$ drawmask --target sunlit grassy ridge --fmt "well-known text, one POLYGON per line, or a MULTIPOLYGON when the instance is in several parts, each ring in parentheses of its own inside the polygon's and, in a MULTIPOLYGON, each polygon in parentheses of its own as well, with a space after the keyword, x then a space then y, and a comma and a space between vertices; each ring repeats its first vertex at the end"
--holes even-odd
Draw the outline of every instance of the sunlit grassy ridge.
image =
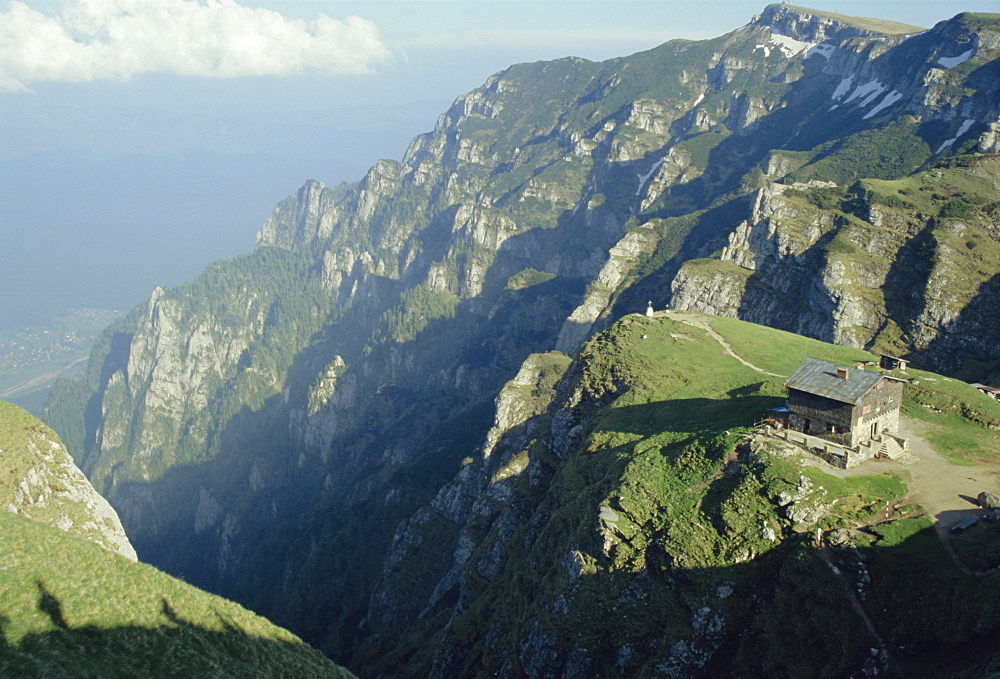
POLYGON ((201 591, 144 564, 131 562, 84 540, 4 511, 0 516, 0 677, 121 677, 154 676, 165 677, 298 676, 352 677, 350 673, 334 665, 295 636, 232 602, 201 591))
MULTIPOLYGON (((906 471, 839 478, 792 457, 741 456, 738 441, 767 408, 783 402, 785 377, 767 375, 738 362, 700 327, 668 318, 631 316, 583 348, 581 388, 606 403, 589 426, 582 454, 570 458, 559 476, 557 522, 571 526, 571 515, 593 515, 595 505, 612 508, 620 517, 606 539, 607 557, 585 555, 585 568, 596 575, 578 613, 593 605, 613 608, 630 586, 631 578, 614 578, 614 574, 660 573, 711 589, 723 580, 757 598, 763 588, 776 587, 772 598, 755 610, 734 658, 772 676, 841 676, 876 642, 864 633, 839 584, 809 551, 797 553, 789 536, 870 526, 872 532, 858 534, 881 578, 871 595, 886 605, 869 609, 883 633, 913 643, 922 638, 947 645, 989 629, 992 583, 963 576, 950 559, 917 507, 903 503, 908 492, 906 471), (794 493, 806 477, 814 490, 804 506, 822 508, 819 520, 801 524, 777 503, 781 493, 794 493), (812 646, 816 661, 782 651, 790 643, 812 646), (939 578, 942 587, 924 586, 921 596, 911 599, 918 582, 939 578), (893 503, 901 508, 887 524, 881 512, 893 503), (786 536, 782 541, 765 538, 766 527, 786 536), (853 636, 839 633, 838 629, 855 629, 853 636)), ((995 460, 1000 448, 995 429, 1000 405, 961 381, 912 370, 904 376, 918 380, 907 388, 906 412, 935 425, 935 443, 951 441, 954 454, 995 460)), ((809 356, 844 364, 877 358, 859 349, 837 346, 731 319, 687 313, 697 323, 708 323, 738 355, 762 370, 786 377, 809 356)), ((684 638, 697 606, 718 606, 736 626, 748 611, 746 598, 699 604, 693 588, 674 587, 652 599, 658 624, 684 638)), ((990 566, 996 540, 988 537, 962 554, 969 564, 990 566)), ((591 526, 585 522, 570 534, 569 542, 585 546, 591 526)), ((908 667, 919 666, 920 650, 902 658, 908 667)), ((579 621, 597 634, 606 623, 579 621)))
POLYGON ((19 406, 0 400, 0 508, 17 512, 36 521, 61 528, 124 555, 134 557, 134 553, 115 514, 93 490, 83 475, 75 466, 56 433, 19 406))
MULTIPOLYGON (((587 346, 581 356, 587 366, 581 386, 595 396, 628 385, 596 418, 586 447, 590 454, 612 457, 620 470, 620 482, 605 490, 604 502, 617 502, 636 528, 614 551, 619 567, 641 568, 651 541, 660 539, 670 553, 690 567, 715 567, 735 563, 776 546, 761 537, 760 525, 774 518, 769 498, 798 476, 798 466, 751 474, 725 475, 725 468, 735 460, 735 445, 770 408, 783 404, 785 396, 784 379, 809 355, 844 364, 875 358, 862 350, 834 345, 735 320, 690 313, 713 328, 744 359, 773 376, 749 367, 723 352, 723 346, 700 327, 668 318, 629 317, 587 346)), ((906 488, 897 483, 874 494, 887 498, 901 494, 906 488)), ((872 483, 851 481, 862 490, 844 487, 845 494, 870 491, 872 483)), ((588 466, 593 462, 585 457, 576 462, 588 466)))
MULTIPOLYGON (((988 631, 996 574, 975 578, 958 569, 918 506, 907 502, 909 475, 903 467, 887 473, 861 468, 845 479, 804 462, 804 453, 777 451, 776 444, 748 445, 745 437, 766 410, 785 401, 784 380, 808 356, 848 365, 877 358, 861 349, 834 345, 735 320, 701 314, 672 312, 659 317, 628 316, 584 345, 562 386, 572 408, 584 413, 576 443, 566 452, 550 449, 540 437, 509 457, 518 467, 502 479, 518 488, 511 503, 527 521, 505 545, 501 574, 487 579, 478 565, 466 569, 468 606, 456 616, 446 605, 428 609, 426 637, 398 639, 382 662, 411 676, 425 674, 431 648, 443 640, 463 651, 462 675, 484 676, 478 668, 495 666, 516 655, 514 670, 549 666, 540 654, 508 652, 517 639, 534 638, 553 657, 577 657, 590 676, 659 676, 664 667, 685 667, 686 676, 843 677, 873 661, 870 649, 883 643, 865 628, 856 606, 863 605, 880 634, 910 648, 891 651, 907 672, 927 659, 922 642, 950 645, 988 631), (858 572, 846 570, 862 556, 879 576, 863 585, 872 607, 856 602, 858 572), (818 534, 826 545, 844 536, 859 549, 817 550, 818 534), (550 468, 551 484, 540 488, 538 466, 550 468), (724 342, 753 367, 725 353, 724 342), (841 571, 830 569, 824 557, 840 565, 841 571)), ((922 373, 907 406, 949 433, 975 427, 984 436, 993 432, 971 417, 984 411, 975 389, 961 382, 922 373)), ((482 540, 467 563, 480 564, 497 550, 499 522, 467 529, 482 540)), ((988 563, 994 544, 970 544, 963 556, 974 569, 988 563)), ((964 665, 944 648, 951 670, 964 665)), ((428 532, 425 541, 437 544, 447 536, 428 532)))
POLYGON ((55 439, 55 435, 36 418, 20 407, 5 401, 0 401, 0 450, 2 454, 3 464, 0 468, 0 503, 6 504, 13 501, 14 482, 22 477, 24 473, 37 463, 28 452, 33 440, 37 441, 41 434, 55 439))
POLYGON ((832 19, 862 29, 891 35, 896 34, 906 34, 922 32, 925 28, 877 18, 861 17, 850 16, 828 11, 816 10, 807 7, 788 5, 789 9, 794 9, 821 17, 832 19))

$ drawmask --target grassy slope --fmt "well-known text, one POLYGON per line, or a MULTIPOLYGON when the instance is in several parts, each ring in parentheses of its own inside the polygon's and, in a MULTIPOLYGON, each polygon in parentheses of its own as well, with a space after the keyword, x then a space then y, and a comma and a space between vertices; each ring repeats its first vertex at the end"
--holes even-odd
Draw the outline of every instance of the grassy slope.
MULTIPOLYGON (((350 677, 287 631, 229 601, 210 595, 144 564, 129 561, 80 536, 62 532, 50 525, 63 515, 73 518, 75 531, 86 537, 85 525, 94 515, 82 502, 57 500, 45 509, 32 508, 32 520, 0 510, 0 676, 315 676, 350 677)), ((30 470, 46 461, 31 449, 46 451, 59 440, 50 429, 18 406, 0 401, 0 508, 14 501, 14 489, 30 470)), ((73 484, 72 478, 53 475, 50 483, 73 484)), ((51 487, 56 494, 69 488, 51 487)))
MULTIPOLYGON (((970 660, 952 654, 951 644, 974 638, 995 626, 995 574, 985 579, 971 579, 958 572, 937 540, 928 520, 906 507, 885 524, 879 510, 906 497, 905 477, 889 474, 838 479, 815 468, 802 468, 794 459, 761 457, 764 466, 741 477, 725 475, 731 441, 720 430, 748 425, 773 394, 782 394, 781 379, 762 375, 721 356, 718 344, 678 339, 677 334, 698 338, 699 331, 667 321, 632 320, 633 329, 620 329, 614 343, 618 361, 640 362, 642 378, 612 406, 590 440, 624 444, 623 430, 642 434, 626 436, 633 451, 620 488, 613 491, 635 522, 646 527, 613 552, 617 567, 634 571, 649 548, 641 544, 658 538, 670 553, 685 555, 685 567, 711 572, 777 546, 760 539, 758 525, 767 520, 798 530, 771 505, 777 492, 793 489, 801 473, 825 490, 824 502, 836 501, 830 513, 815 526, 826 531, 872 524, 875 538, 868 543, 870 563, 880 576, 870 594, 886 610, 868 607, 883 635, 914 643, 926 643, 953 663, 937 669, 946 674, 970 660), (622 416, 631 411, 641 417, 622 416)), ((1000 463, 1000 404, 960 381, 912 370, 908 376, 918 381, 908 387, 904 412, 934 425, 933 443, 958 460, 1000 463)), ((787 376, 807 355, 844 363, 871 357, 865 353, 726 318, 708 317, 714 330, 724 337, 739 355, 766 370, 787 376)), ((776 636, 788 631, 775 625, 766 608, 760 617, 760 634, 744 643, 741 653, 765 649, 773 671, 808 674, 818 670, 790 655, 782 659, 776 636)), ((975 569, 995 565, 1000 543, 996 530, 984 529, 981 537, 962 551, 963 561, 975 569)), ((916 671, 923 661, 920 650, 897 653, 905 671, 916 671)), ((834 591, 819 584, 808 596, 820 599, 834 591)), ((777 595, 771 603, 782 616, 790 613, 777 595)), ((853 616, 834 604, 830 616, 853 616)))
MULTIPOLYGON (((925 436, 937 451, 956 463, 971 462, 1000 463, 1000 402, 972 388, 964 382, 923 371, 909 369, 905 375, 911 380, 904 395, 903 413, 932 425, 925 432, 925 436)), ((895 372, 900 377, 903 373, 895 372)))
MULTIPOLYGON (((739 438, 771 407, 782 404, 785 396, 784 378, 760 373, 723 354, 722 346, 701 329, 669 319, 646 320, 632 316, 611 331, 611 341, 599 339, 588 368, 589 380, 606 372, 600 363, 629 365, 631 387, 598 417, 587 447, 591 452, 613 451, 624 463, 621 486, 610 490, 608 497, 621 496, 621 504, 639 525, 651 522, 660 528, 688 565, 707 568, 732 564, 748 553, 759 553, 770 548, 756 529, 772 512, 762 487, 752 487, 780 477, 797 478, 798 471, 780 465, 780 472, 740 481, 721 475, 739 438), (692 515, 702 517, 703 521, 690 521, 692 515)), ((875 358, 860 349, 832 345, 732 319, 704 316, 740 356, 766 371, 787 377, 808 355, 845 364, 875 358)), ((626 552, 643 553, 643 530, 629 546, 618 550, 624 556, 626 552)), ((860 480, 847 483, 861 486, 870 482, 860 480)), ((833 478, 821 480, 828 486, 833 478)))
MULTIPOLYGON (((742 574, 749 586, 758 576, 753 569, 739 569, 746 558, 763 565, 762 555, 778 546, 761 538, 762 523, 802 531, 773 505, 777 493, 794 490, 801 473, 824 491, 817 501, 834 504, 815 527, 827 531, 873 524, 876 538, 858 543, 869 545, 868 558, 879 576, 869 594, 885 608, 867 607, 882 635, 914 644, 927 643, 951 662, 939 672, 968 664, 970 659, 952 655, 951 645, 995 628, 995 574, 985 579, 970 579, 955 568, 925 519, 906 506, 886 524, 879 510, 906 497, 905 473, 840 479, 789 458, 758 457, 763 465, 741 473, 726 474, 736 457, 730 451, 740 431, 783 394, 782 379, 762 375, 721 354, 721 347, 696 329, 667 320, 648 321, 634 317, 612 330, 611 360, 636 366, 633 384, 598 421, 587 448, 592 456, 611 449, 625 462, 620 484, 605 495, 604 503, 618 501, 634 527, 612 553, 612 569, 636 572, 647 567, 656 542, 696 579, 700 573, 710 583, 724 573, 739 586, 742 574)), ((784 602, 781 589, 758 613, 753 629, 733 655, 766 657, 764 671, 806 676, 837 671, 831 657, 860 659, 859 646, 873 640, 828 638, 818 667, 803 663, 799 654, 782 654, 789 628, 777 620, 796 619, 803 643, 817 644, 807 630, 819 620, 809 620, 808 603, 829 608, 824 626, 838 620, 856 628, 858 622, 831 580, 809 565, 816 559, 801 554, 791 560, 784 555, 780 572, 793 571, 786 586, 812 589, 784 602)), ((936 425, 936 443, 956 456, 1000 462, 1000 436, 981 424, 1000 425, 1000 405, 960 381, 919 372, 917 384, 908 389, 906 413, 936 425)), ((836 346, 726 318, 709 317, 712 326, 743 358, 770 372, 787 375, 808 355, 844 363, 871 357, 861 350, 836 346)), ((992 530, 961 555, 972 568, 994 565, 1000 541, 992 530)), ((920 649, 896 653, 905 671, 915 671, 923 662, 920 649)))
POLYGON ((837 20, 849 25, 866 30, 890 35, 899 34, 909 34, 921 32, 927 29, 920 27, 882 19, 851 16, 798 6, 788 6, 793 9, 797 9, 818 16, 837 20))
MULTIPOLYGON (((738 442, 765 409, 784 401, 783 377, 765 375, 724 354, 721 345, 700 328, 671 318, 627 317, 584 346, 577 386, 585 399, 601 402, 576 451, 561 462, 540 453, 556 469, 553 484, 539 504, 534 526, 511 540, 504 574, 488 583, 468 573, 478 595, 470 610, 451 625, 455 643, 470 649, 463 671, 470 676, 504 661, 504 648, 517 638, 540 638, 527 621, 537 616, 543 634, 566 642, 563 654, 584 647, 606 676, 648 676, 680 640, 695 648, 717 642, 692 632, 692 622, 706 606, 726 617, 726 629, 744 630, 718 647, 706 676, 730 676, 737 670, 747 676, 845 676, 867 662, 877 641, 865 632, 845 592, 855 576, 832 574, 806 540, 818 528, 826 532, 872 526, 854 538, 879 578, 865 590, 881 607, 866 607, 883 638, 906 640, 913 658, 894 650, 908 670, 922 663, 921 642, 946 645, 996 628, 983 601, 992 606, 996 577, 968 578, 957 569, 916 507, 904 505, 906 472, 838 478, 793 457, 739 453, 738 442), (777 504, 780 493, 795 491, 804 475, 816 490, 805 504, 826 505, 826 514, 815 523, 795 521, 777 504), (498 648, 482 641, 484 618, 521 628, 498 648), (618 515, 614 530, 595 541, 595 517, 607 506, 618 515), (567 583, 567 551, 579 565, 580 577, 567 583), (711 595, 722 583, 737 593, 724 599, 711 595), (631 657, 612 661, 623 647, 635 651, 631 657), (784 539, 768 540, 764 525, 784 539)), ((832 345, 732 319, 702 316, 744 358, 767 371, 787 376, 808 355, 843 363, 875 358, 860 349, 832 345)), ((908 407, 947 430, 979 397, 971 386, 943 379, 922 383, 908 407), (947 396, 956 407, 931 410, 923 403, 947 396)), ((526 500, 539 491, 524 477, 519 491, 526 500)), ((522 648, 518 661, 532 661, 522 648)), ((961 428, 978 425, 964 418, 961 428)), ((837 558, 850 562, 852 551, 837 558)))
POLYGON ((74 484, 85 482, 83 475, 74 469, 71 460, 54 431, 19 406, 0 400, 0 510, 17 505, 18 512, 36 521, 54 526, 67 519, 71 522, 67 529, 71 533, 91 540, 117 551, 117 538, 109 539, 108 535, 117 535, 121 528, 108 516, 101 518, 102 512, 95 509, 90 496, 74 484), (30 497, 22 497, 26 492, 30 497))
POLYGON ((86 676, 117 677, 152 676, 226 677, 231 676, 306 676, 351 677, 350 673, 333 664, 290 633, 231 602, 196 589, 145 564, 130 562, 87 541, 15 515, 0 511, 0 676, 51 677, 86 676))

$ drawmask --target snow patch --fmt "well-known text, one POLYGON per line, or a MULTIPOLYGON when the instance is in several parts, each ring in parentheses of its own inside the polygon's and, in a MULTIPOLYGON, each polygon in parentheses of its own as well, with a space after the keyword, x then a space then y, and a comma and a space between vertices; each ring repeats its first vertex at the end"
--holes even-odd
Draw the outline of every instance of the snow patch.
POLYGON ((784 35, 772 33, 770 40, 771 44, 775 45, 783 52, 786 57, 792 57, 801 53, 815 46, 815 44, 798 40, 784 35))
POLYGON ((945 148, 949 147, 968 131, 974 123, 974 119, 965 119, 954 137, 951 138, 942 143, 935 153, 941 153, 945 148))
POLYGON ((656 171, 661 167, 665 160, 665 158, 661 158, 655 162, 649 171, 644 175, 637 175, 639 179, 639 186, 636 192, 637 197, 639 195, 646 184, 656 171))
POLYGON ((757 44, 756 46, 755 44, 754 52, 758 49, 762 49, 764 51, 765 57, 769 57, 771 49, 769 46, 757 44))
POLYGON ((843 103, 848 103, 862 97, 862 99, 858 106, 864 107, 871 103, 887 89, 877 80, 872 80, 867 83, 858 86, 843 103))
POLYGON ((970 48, 969 50, 955 57, 940 57, 937 61, 940 65, 946 68, 951 68, 967 61, 975 54, 975 48, 970 48))
POLYGON ((854 76, 852 75, 843 79, 831 95, 831 99, 838 100, 844 96, 850 89, 853 83, 854 76))
POLYGON ((864 116, 864 119, 869 119, 879 112, 895 103, 903 97, 902 93, 896 90, 889 92, 879 104, 864 116))

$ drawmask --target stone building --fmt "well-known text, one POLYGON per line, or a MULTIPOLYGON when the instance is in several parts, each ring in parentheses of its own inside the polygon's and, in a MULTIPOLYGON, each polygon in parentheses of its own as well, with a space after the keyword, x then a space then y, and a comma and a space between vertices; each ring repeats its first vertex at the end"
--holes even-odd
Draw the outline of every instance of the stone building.
POLYGON ((847 367, 808 357, 785 383, 788 393, 788 428, 853 449, 881 440, 883 434, 897 435, 904 380, 854 367, 847 367))

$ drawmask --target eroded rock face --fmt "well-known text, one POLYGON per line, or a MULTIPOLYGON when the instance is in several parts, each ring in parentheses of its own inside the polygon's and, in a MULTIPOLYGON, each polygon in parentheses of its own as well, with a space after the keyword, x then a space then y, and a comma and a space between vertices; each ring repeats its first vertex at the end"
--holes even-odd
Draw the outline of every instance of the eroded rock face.
POLYGON ((426 510, 421 510, 399 527, 393 539, 382 577, 368 610, 368 620, 394 628, 416 612, 423 618, 450 592, 463 591, 466 586, 463 570, 472 567, 479 577, 491 580, 499 575, 505 548, 523 526, 528 517, 526 509, 516 496, 515 486, 526 477, 533 486, 542 483, 538 464, 531 461, 532 441, 543 433, 547 423, 546 412, 554 395, 555 385, 570 362, 567 356, 554 352, 544 355, 531 355, 526 359, 515 377, 505 385, 496 399, 496 416, 478 459, 468 458, 455 478, 438 492, 426 510), (400 571, 415 556, 426 550, 430 540, 437 540, 431 549, 441 550, 446 566, 423 596, 415 595, 419 590, 399 578, 400 571), (491 540, 484 540, 483 525, 491 526, 491 540), (442 535, 451 536, 446 542, 439 539, 442 535))
POLYGON ((565 353, 574 353, 582 342, 589 336, 597 319, 608 307, 612 293, 618 288, 637 263, 641 254, 652 249, 653 236, 648 229, 627 233, 611 250, 594 283, 590 285, 584 300, 564 322, 556 344, 556 349, 565 353))
MULTIPOLYGON (((672 304, 677 308, 738 318, 835 343, 898 353, 913 353, 944 373, 961 370, 964 360, 995 361, 999 356, 995 330, 982 321, 982 310, 996 298, 995 272, 983 267, 975 248, 981 239, 990 249, 998 234, 996 225, 981 215, 970 214, 968 218, 934 218, 899 200, 884 199, 866 194, 850 199, 850 192, 825 181, 805 184, 772 184, 757 190, 747 217, 734 226, 715 263, 695 262, 684 264, 671 282, 672 304), (840 192, 846 202, 820 208, 809 200, 825 191, 840 192), (886 328, 900 328, 895 335, 886 328)), ((998 164, 988 157, 972 173, 989 178, 998 164)), ((924 175, 928 187, 936 177, 924 175)))
POLYGON ((49 524, 92 541, 133 561, 137 559, 136 553, 123 529, 117 513, 94 488, 75 464, 55 433, 25 411, 12 404, 0 401, 0 479, 0 507, 39 522, 49 524))

